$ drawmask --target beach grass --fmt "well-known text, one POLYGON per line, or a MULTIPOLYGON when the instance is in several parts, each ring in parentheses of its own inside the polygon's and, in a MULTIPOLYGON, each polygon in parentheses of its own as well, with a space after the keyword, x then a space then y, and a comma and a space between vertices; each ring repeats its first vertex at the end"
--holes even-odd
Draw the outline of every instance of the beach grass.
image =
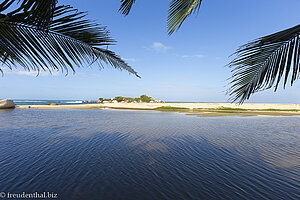
POLYGON ((217 107, 219 108, 214 108, 211 110, 215 110, 228 111, 249 111, 249 109, 238 108, 224 107, 217 107))
POLYGON ((189 108, 184 107, 180 107, 166 106, 163 106, 155 108, 155 110, 170 111, 178 111, 185 110, 189 110, 189 108))

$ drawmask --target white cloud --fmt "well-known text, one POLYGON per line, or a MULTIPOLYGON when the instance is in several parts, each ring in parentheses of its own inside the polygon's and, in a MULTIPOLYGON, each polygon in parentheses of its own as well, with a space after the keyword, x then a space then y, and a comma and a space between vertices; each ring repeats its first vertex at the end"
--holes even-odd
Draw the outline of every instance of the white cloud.
POLYGON ((194 55, 183 55, 182 58, 204 58, 205 56, 201 54, 198 54, 194 55))
POLYGON ((170 49, 172 47, 166 46, 163 44, 159 42, 154 42, 151 47, 153 49, 157 52, 159 53, 163 53, 170 49))
POLYGON ((49 71, 40 71, 39 73, 35 71, 27 71, 23 70, 15 71, 5 70, 4 73, 5 74, 19 75, 28 76, 52 76, 50 75, 55 76, 56 76, 63 75, 57 71, 52 71, 52 75, 49 71))
POLYGON ((136 59, 134 58, 121 58, 125 61, 128 62, 136 62, 136 59))

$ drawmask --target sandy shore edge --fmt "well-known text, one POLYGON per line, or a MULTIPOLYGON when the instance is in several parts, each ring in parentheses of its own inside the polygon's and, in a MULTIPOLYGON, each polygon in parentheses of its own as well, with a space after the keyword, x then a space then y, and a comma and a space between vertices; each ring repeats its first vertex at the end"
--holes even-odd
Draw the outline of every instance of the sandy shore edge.
POLYGON ((285 110, 289 109, 300 110, 300 104, 284 104, 262 103, 246 103, 242 104, 222 103, 106 103, 104 104, 90 104, 68 105, 22 105, 15 107, 18 109, 101 109, 105 108, 112 109, 125 109, 148 110, 152 110, 156 109, 160 107, 167 107, 165 106, 193 109, 213 109, 223 107, 230 108, 253 109, 280 109, 285 110))
POLYGON ((16 109, 73 109, 86 110, 109 109, 146 110, 156 110, 170 112, 179 112, 184 113, 188 115, 194 115, 204 117, 232 116, 291 116, 300 115, 300 104, 282 104, 260 103, 247 103, 243 104, 221 103, 107 103, 103 104, 90 104, 68 105, 25 105, 17 106, 16 109), (167 109, 159 109, 162 107, 167 107, 167 109), (246 110, 240 110, 242 109, 248 109, 246 110))

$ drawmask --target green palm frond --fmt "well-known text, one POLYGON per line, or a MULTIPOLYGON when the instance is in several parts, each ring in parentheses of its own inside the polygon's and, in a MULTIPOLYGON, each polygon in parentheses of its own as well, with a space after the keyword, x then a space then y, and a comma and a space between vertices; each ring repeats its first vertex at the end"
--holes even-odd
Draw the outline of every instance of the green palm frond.
POLYGON ((54 18, 50 26, 50 30, 61 34, 81 41, 89 45, 95 46, 108 45, 112 45, 116 42, 109 36, 109 31, 104 27, 102 27, 98 24, 92 21, 85 19, 87 13, 83 12, 79 12, 75 9, 70 6, 58 6, 54 12, 54 18))
POLYGON ((185 19, 191 14, 199 11, 202 1, 203 0, 172 0, 170 4, 170 7, 168 13, 167 26, 168 24, 168 31, 169 35, 170 35, 180 28, 185 19))
POLYGON ((101 61, 100 60, 107 64, 109 64, 114 67, 118 69, 123 70, 123 69, 129 72, 130 73, 134 74, 138 77, 141 78, 134 70, 117 55, 113 52, 109 50, 100 48, 93 48, 95 49, 95 53, 97 57, 97 58, 101 58, 96 60, 99 61, 101 61))
POLYGON ((119 11, 120 12, 125 15, 128 15, 133 6, 133 5, 135 2, 135 0, 121 0, 121 5, 119 11))
MULTIPOLYGON (((168 30, 168 34, 170 35, 180 28, 183 23, 188 16, 199 11, 202 1, 203 0, 171 0, 169 7, 168 14, 167 22, 168 30)), ((119 11, 123 14, 127 16, 132 8, 132 7, 135 2, 135 0, 121 0, 121 5, 119 11)))
POLYGON ((235 53, 236 57, 228 66, 234 67, 231 82, 231 87, 228 92, 232 101, 238 101, 242 102, 249 98, 252 94, 258 91, 268 89, 274 86, 276 91, 280 82, 283 79, 284 88, 289 80, 291 85, 299 78, 300 64, 300 25, 263 37, 240 47, 235 53))
POLYGON ((34 24, 36 27, 44 29, 48 29, 53 18, 55 7, 56 9, 57 0, 4 0, 0 5, 0 12, 2 12, 9 8, 12 5, 16 4, 15 6, 16 8, 12 11, 6 14, 13 21, 26 20, 28 25, 29 24, 34 24))
POLYGON ((39 72, 40 70, 57 71, 57 70, 68 73, 69 70, 75 71, 75 66, 79 67, 95 63, 99 64, 100 68, 103 68, 104 64, 108 64, 117 69, 125 70, 138 76, 134 70, 116 54, 108 50, 100 47, 114 44, 115 41, 109 37, 109 33, 105 27, 101 27, 96 23, 85 19, 86 13, 78 11, 69 6, 57 6, 53 12, 53 17, 47 29, 42 29, 34 24, 28 22, 26 18, 7 17, 0 19, 0 61, 11 69, 17 63, 26 70, 33 70, 39 72))

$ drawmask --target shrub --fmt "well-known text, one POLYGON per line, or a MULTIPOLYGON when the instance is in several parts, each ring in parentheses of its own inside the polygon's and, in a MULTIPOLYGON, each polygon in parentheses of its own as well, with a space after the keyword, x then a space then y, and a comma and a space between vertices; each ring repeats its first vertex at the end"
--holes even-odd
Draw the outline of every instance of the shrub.
POLYGON ((122 96, 118 96, 114 98, 116 99, 115 100, 118 102, 124 101, 126 99, 122 96))
POLYGON ((146 95, 141 95, 140 98, 142 102, 144 102, 149 103, 152 99, 152 98, 146 95))

